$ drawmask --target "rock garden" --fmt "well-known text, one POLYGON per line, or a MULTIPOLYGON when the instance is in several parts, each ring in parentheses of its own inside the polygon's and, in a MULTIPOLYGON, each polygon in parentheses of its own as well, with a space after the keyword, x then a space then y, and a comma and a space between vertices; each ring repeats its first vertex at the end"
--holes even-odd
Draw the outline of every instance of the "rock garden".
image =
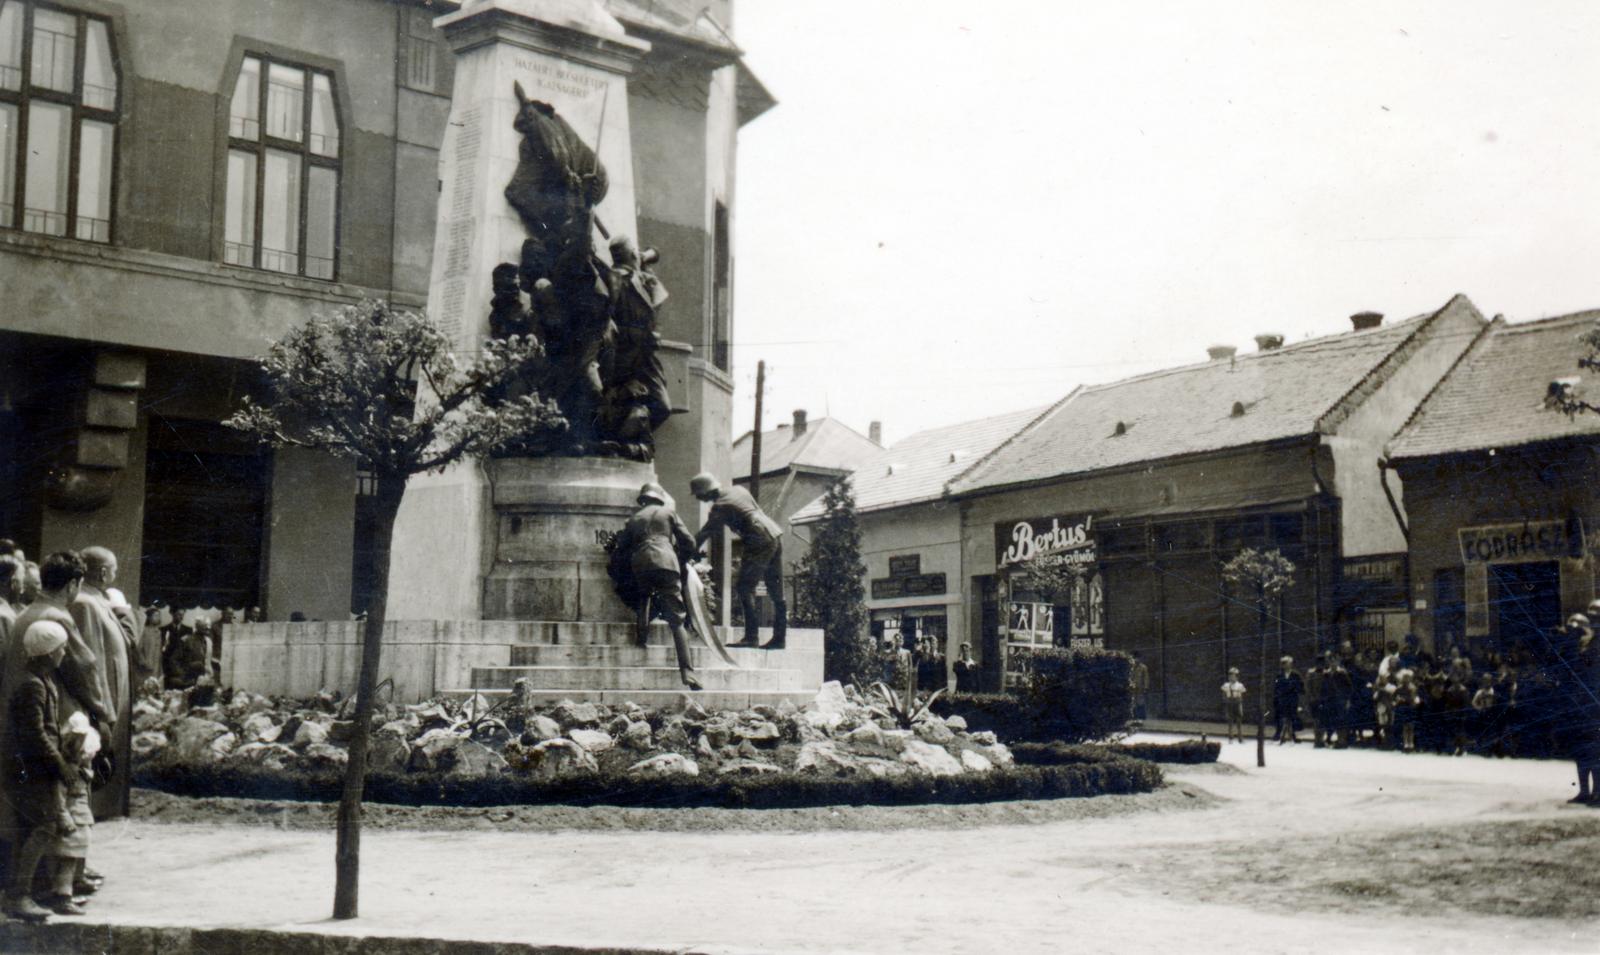
MULTIPOLYGON (((577 804, 778 806, 868 803, 964 802, 1151 790, 1160 784, 1160 771, 1150 763, 1080 746, 1076 755, 1049 765, 1021 766, 993 731, 971 731, 961 714, 907 713, 892 694, 865 694, 831 681, 802 707, 786 702, 739 711, 706 711, 686 695, 674 706, 655 709, 574 701, 534 706, 523 683, 496 703, 482 697, 382 706, 374 721, 369 766, 369 799, 406 804, 504 804, 546 802, 577 804)), ((238 690, 202 700, 178 690, 141 698, 134 707, 135 778, 140 785, 186 795, 334 799, 354 724, 346 716, 352 707, 329 692, 309 701, 277 700, 238 690)))

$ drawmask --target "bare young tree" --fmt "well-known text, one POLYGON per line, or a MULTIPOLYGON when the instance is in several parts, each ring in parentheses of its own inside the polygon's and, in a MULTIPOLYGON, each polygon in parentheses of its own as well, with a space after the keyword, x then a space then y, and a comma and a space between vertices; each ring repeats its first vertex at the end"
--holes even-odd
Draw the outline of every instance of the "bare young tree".
POLYGON ((1295 565, 1276 548, 1268 550, 1246 548, 1223 565, 1222 576, 1227 582, 1241 588, 1256 608, 1260 649, 1259 693, 1257 700, 1258 716, 1257 758, 1259 767, 1265 766, 1265 709, 1268 684, 1267 621, 1270 608, 1280 595, 1294 583, 1295 565))
POLYGON ((283 336, 260 361, 265 387, 260 401, 250 397, 226 423, 271 445, 308 448, 361 462, 376 478, 374 546, 382 558, 372 563, 368 591, 372 596, 364 629, 352 735, 337 818, 336 885, 333 918, 348 919, 358 915, 360 818, 386 611, 390 548, 395 520, 410 476, 442 469, 467 457, 491 454, 514 443, 564 430, 565 422, 553 404, 533 392, 507 400, 508 391, 543 360, 539 343, 529 336, 487 341, 475 362, 460 362, 442 332, 423 315, 371 299, 313 320, 283 336))

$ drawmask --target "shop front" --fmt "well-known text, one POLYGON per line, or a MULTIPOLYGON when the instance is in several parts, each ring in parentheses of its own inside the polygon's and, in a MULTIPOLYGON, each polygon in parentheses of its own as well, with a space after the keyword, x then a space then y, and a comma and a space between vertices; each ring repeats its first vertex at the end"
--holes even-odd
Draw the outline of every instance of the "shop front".
POLYGON ((1052 647, 1104 647, 1105 626, 1105 592, 1097 556, 1093 515, 1067 515, 1024 519, 994 524, 996 585, 1004 616, 997 620, 996 644, 1004 661, 1001 684, 1010 687, 1027 667, 1028 656, 1037 649, 1052 647))

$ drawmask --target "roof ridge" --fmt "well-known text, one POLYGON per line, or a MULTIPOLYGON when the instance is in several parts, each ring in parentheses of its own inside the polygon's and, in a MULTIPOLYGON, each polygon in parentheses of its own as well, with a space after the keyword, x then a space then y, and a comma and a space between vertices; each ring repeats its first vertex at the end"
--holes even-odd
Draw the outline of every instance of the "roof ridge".
POLYGON ((974 418, 924 429, 906 436, 893 445, 887 446, 884 450, 891 450, 909 441, 919 438, 997 421, 1004 418, 1031 413, 1035 416, 1046 411, 1057 402, 1053 401, 1043 405, 974 418))
POLYGON ((1600 308, 1562 315, 1550 316, 1518 322, 1505 321, 1504 333, 1531 331, 1539 331, 1562 324, 1577 324, 1581 322, 1600 320, 1600 308))
POLYGON ((1264 351, 1258 350, 1228 357, 1158 369, 1116 380, 1082 386, 1087 391, 1098 391, 1136 382, 1150 380, 1165 376, 1187 373, 1226 361, 1235 363, 1243 361, 1268 360, 1281 357, 1289 353, 1314 347, 1343 347, 1355 341, 1358 337, 1393 331, 1408 323, 1432 317, 1435 313, 1421 313, 1398 321, 1390 325, 1372 329, 1354 329, 1315 337, 1264 351))
POLYGON ((1325 434, 1324 427, 1335 428, 1350 416, 1347 412, 1337 423, 1328 421, 1338 412, 1349 404, 1356 404, 1355 396, 1368 382, 1377 378, 1387 368, 1391 373, 1378 382, 1379 388, 1405 359, 1399 358, 1424 332, 1438 323, 1444 314, 1461 302, 1482 321, 1482 314, 1464 293, 1456 293, 1441 307, 1427 316, 1406 336, 1393 347, 1326 410, 1315 421, 1314 430, 1325 434))
POLYGON ((1392 445, 1415 424, 1419 423, 1440 390, 1470 358, 1475 357, 1500 330, 1510 326, 1503 315, 1497 315, 1480 329, 1474 341, 1468 345, 1446 371, 1434 384, 1397 431, 1385 443, 1383 451, 1385 461, 1390 456, 1392 445))
POLYGON ((1023 435, 1031 430, 1087 389, 1081 384, 1074 387, 1066 396, 1049 406, 985 454, 974 460, 968 467, 944 482, 942 494, 947 494, 955 484, 976 472, 979 467, 988 463, 1001 451, 1023 435))

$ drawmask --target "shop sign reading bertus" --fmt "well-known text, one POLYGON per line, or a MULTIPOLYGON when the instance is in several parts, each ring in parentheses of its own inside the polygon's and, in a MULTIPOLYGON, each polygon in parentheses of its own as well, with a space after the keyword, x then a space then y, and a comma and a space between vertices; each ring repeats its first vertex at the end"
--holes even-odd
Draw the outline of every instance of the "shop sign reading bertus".
POLYGON ((1087 515, 1079 519, 1052 517, 1018 521, 1013 524, 995 524, 996 564, 1001 568, 1030 563, 1045 566, 1064 564, 1090 564, 1096 561, 1095 543, 1091 535, 1093 516, 1087 515))

